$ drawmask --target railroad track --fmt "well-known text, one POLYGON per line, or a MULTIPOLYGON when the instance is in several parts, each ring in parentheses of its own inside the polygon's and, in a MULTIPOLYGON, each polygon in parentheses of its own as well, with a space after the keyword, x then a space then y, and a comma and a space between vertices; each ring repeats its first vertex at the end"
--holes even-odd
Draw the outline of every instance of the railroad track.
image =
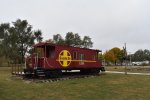
POLYGON ((66 80, 73 79, 78 79, 82 78, 95 77, 99 76, 102 74, 92 75, 81 75, 81 73, 75 72, 69 72, 71 73, 66 72, 68 73, 63 73, 63 75, 61 77, 57 78, 48 78, 43 76, 39 77, 24 77, 23 75, 23 80, 25 81, 29 81, 26 83, 35 82, 40 83, 49 82, 53 82, 66 80))

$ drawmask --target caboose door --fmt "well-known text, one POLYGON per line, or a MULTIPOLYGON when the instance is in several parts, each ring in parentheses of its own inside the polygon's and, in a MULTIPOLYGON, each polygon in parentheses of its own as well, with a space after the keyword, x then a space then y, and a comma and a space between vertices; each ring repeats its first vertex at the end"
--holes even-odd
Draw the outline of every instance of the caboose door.
POLYGON ((35 58, 34 56, 35 62, 35 67, 39 67, 37 68, 41 67, 39 68, 43 67, 44 59, 44 48, 36 48, 35 53, 35 58))

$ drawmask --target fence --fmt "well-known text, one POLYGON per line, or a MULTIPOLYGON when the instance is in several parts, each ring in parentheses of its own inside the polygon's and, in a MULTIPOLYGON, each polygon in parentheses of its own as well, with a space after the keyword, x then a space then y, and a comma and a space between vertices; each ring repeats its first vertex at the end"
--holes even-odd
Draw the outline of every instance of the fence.
POLYGON ((12 75, 23 75, 24 74, 23 70, 24 66, 24 64, 11 64, 11 71, 12 75))

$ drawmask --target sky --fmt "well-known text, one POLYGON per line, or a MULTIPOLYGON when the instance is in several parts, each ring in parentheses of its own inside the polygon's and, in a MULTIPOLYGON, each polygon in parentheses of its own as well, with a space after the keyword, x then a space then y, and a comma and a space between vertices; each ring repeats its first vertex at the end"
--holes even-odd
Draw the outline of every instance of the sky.
POLYGON ((54 34, 60 34, 64 37, 67 32, 71 32, 78 33, 82 37, 86 35, 91 37, 94 43, 93 48, 102 50, 104 52, 114 47, 118 47, 122 49, 126 42, 127 50, 128 52, 133 53, 140 49, 150 49, 150 41, 149 43, 150 37, 150 0, 0 0, 0 23, 11 22, 9 23, 16 21, 18 18, 22 20, 26 20, 32 25, 35 30, 39 29, 42 30, 43 36, 45 40, 52 38, 54 34))

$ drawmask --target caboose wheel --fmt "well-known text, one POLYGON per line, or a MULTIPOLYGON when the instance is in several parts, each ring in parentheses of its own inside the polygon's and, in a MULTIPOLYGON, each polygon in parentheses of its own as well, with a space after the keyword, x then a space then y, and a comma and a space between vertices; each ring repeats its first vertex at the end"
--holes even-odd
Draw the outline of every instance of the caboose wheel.
POLYGON ((101 69, 92 69, 91 72, 91 74, 99 74, 100 70, 101 69))
POLYGON ((94 74, 99 74, 100 70, 101 69, 84 69, 80 70, 80 73, 85 75, 94 74))
POLYGON ((31 77, 33 74, 33 70, 31 69, 24 69, 24 76, 27 77, 31 77))
POLYGON ((45 71, 45 76, 48 78, 58 78, 62 76, 62 71, 60 70, 49 70, 45 71))
POLYGON ((80 72, 81 74, 85 75, 90 74, 90 69, 81 69, 80 72))

